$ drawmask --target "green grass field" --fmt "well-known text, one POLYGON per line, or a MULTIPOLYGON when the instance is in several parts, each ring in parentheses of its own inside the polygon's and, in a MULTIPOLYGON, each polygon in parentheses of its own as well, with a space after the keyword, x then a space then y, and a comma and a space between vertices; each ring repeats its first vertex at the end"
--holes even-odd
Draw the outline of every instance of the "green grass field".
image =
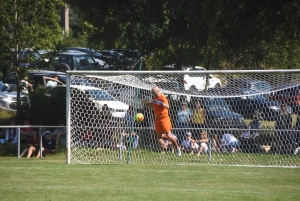
POLYGON ((109 165, 92 165, 66 164, 66 158, 64 152, 60 153, 40 159, 32 158, 28 159, 24 158, 18 159, 15 157, 0 157, 0 200, 18 201, 25 200, 122 200, 211 200, 299 200, 300 194, 300 168, 248 167, 229 166, 193 165, 189 166, 169 165, 135 165, 131 164, 109 165))

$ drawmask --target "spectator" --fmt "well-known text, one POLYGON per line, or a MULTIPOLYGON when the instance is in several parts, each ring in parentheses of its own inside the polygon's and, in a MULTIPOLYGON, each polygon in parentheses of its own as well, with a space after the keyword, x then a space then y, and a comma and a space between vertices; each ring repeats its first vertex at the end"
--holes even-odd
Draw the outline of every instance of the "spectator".
MULTIPOLYGON (((162 146, 162 150, 161 152, 163 155, 166 151, 171 150, 171 153, 174 153, 175 148, 176 148, 170 140, 168 140, 160 139, 159 142, 160 142, 162 146)), ((173 137, 177 140, 176 134, 175 136, 172 132, 173 137)))
POLYGON ((57 145, 64 144, 65 144, 66 138, 65 140, 66 134, 66 129, 65 127, 61 127, 61 126, 65 126, 64 124, 64 120, 63 122, 62 120, 58 122, 58 126, 60 126, 60 128, 55 129, 52 134, 52 139, 56 139, 56 143, 57 145))
POLYGON ((279 132, 278 135, 282 135, 285 133, 281 131, 283 130, 287 130, 292 128, 292 116, 290 112, 289 112, 287 108, 287 103, 286 105, 285 103, 281 105, 281 109, 280 116, 277 117, 275 129, 280 131, 279 132))
POLYGON ((132 134, 128 133, 124 133, 125 141, 126 143, 124 144, 128 147, 133 147, 131 148, 136 149, 138 147, 139 141, 139 134, 138 136, 137 132, 132 132, 132 134))
POLYGON ((221 143, 221 148, 222 150, 226 150, 231 152, 234 153, 237 151, 240 144, 240 143, 232 134, 226 133, 222 136, 221 143))
POLYGON ((27 158, 30 158, 33 153, 39 150, 40 144, 40 139, 37 131, 36 130, 32 130, 30 137, 29 135, 28 143, 28 147, 21 153, 20 158, 24 156, 25 156, 26 152, 27 154, 27 158))
POLYGON ((275 138, 275 142, 273 150, 278 153, 284 153, 288 151, 289 144, 290 140, 289 131, 287 131, 292 129, 292 116, 291 112, 288 111, 286 102, 281 105, 281 109, 280 114, 277 118, 275 128, 277 131, 277 135, 275 138))
POLYGON ((217 134, 213 134, 213 136, 212 143, 213 147, 212 151, 219 152, 220 150, 220 143, 221 145, 220 140, 217 134))
POLYGON ((192 144, 193 142, 191 132, 187 132, 186 135, 186 139, 182 141, 181 146, 181 150, 186 153, 191 153, 192 151, 192 144))
MULTIPOLYGON (((3 144, 7 141, 5 139, 6 137, 6 133, 4 128, 0 128, 0 143, 4 143, 3 144)), ((3 124, 1 123, 0 123, 1 126, 3 124)))
POLYGON ((134 109, 132 105, 130 105, 125 115, 125 120, 126 126, 130 126, 129 127, 133 126, 134 120, 135 122, 134 117, 134 109))
POLYGON ((56 74, 53 75, 54 80, 49 80, 47 83, 47 87, 52 88, 57 87, 58 75, 56 74))
POLYGON ((178 138, 179 136, 179 140, 182 141, 184 137, 184 133, 189 132, 190 124, 191 121, 193 117, 192 112, 190 108, 188 108, 188 105, 186 101, 183 101, 181 105, 181 109, 178 110, 177 115, 177 127, 180 128, 178 138))
MULTIPOLYGON (((20 128, 20 137, 21 139, 19 140, 24 141, 28 141, 28 138, 31 133, 33 129, 30 127, 22 127, 24 128, 20 128)), ((24 123, 24 125, 30 125, 29 120, 25 120, 24 123)))
POLYGON ((111 123, 112 119, 112 113, 111 113, 107 104, 104 104, 102 107, 102 109, 99 114, 99 117, 98 117, 100 121, 99 124, 99 130, 100 146, 104 146, 106 147, 111 145, 109 145, 112 141, 111 123))
POLYGON ((200 144, 200 148, 198 152, 198 154, 199 156, 202 152, 203 150, 203 153, 207 153, 208 149, 208 147, 207 143, 209 142, 208 135, 206 130, 203 130, 200 135, 201 137, 201 139, 196 142, 199 142, 200 144))
POLYGON ((193 110, 193 126, 194 128, 203 129, 204 127, 206 117, 206 113, 204 108, 202 106, 199 100, 195 100, 195 108, 193 110))
POLYGON ((300 117, 298 114, 296 122, 293 128, 293 134, 291 138, 291 145, 292 143, 293 152, 295 155, 299 153, 300 153, 300 117))
POLYGON ((23 81, 22 79, 20 83, 21 87, 23 87, 22 93, 27 94, 29 93, 27 92, 33 92, 33 86, 32 84, 28 82, 28 76, 24 77, 23 81))
POLYGON ((40 156, 40 152, 42 151, 43 156, 47 156, 46 155, 54 153, 58 151, 58 147, 55 140, 52 140, 52 138, 51 134, 47 133, 45 135, 45 139, 43 140, 43 144, 41 148, 43 150, 39 150, 37 155, 36 158, 39 158, 40 156))
MULTIPOLYGON (((6 133, 6 142, 8 142, 12 144, 16 144, 18 141, 18 135, 17 131, 18 132, 17 128, 7 128, 6 133)), ((13 120, 11 120, 11 126, 15 125, 15 121, 13 120)))

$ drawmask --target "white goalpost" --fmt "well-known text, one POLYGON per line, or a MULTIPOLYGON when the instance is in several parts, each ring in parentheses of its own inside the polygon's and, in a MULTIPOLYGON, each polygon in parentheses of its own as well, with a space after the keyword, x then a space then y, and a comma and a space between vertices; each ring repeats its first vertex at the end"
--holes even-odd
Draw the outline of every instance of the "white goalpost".
POLYGON ((300 70, 240 70, 236 71, 228 70, 210 71, 196 68, 185 71, 67 71, 67 90, 66 94, 67 114, 67 163, 98 164, 123 164, 202 165, 206 164, 217 165, 271 166, 300 167, 300 157, 298 152, 300 145, 300 70), (152 99, 151 88, 157 85, 169 101, 169 114, 172 124, 172 131, 182 149, 182 154, 179 158, 170 141, 159 141, 155 134, 153 109, 143 105, 143 99, 150 103, 152 99), (141 113, 145 116, 143 122, 137 122, 134 117, 136 113, 141 113))

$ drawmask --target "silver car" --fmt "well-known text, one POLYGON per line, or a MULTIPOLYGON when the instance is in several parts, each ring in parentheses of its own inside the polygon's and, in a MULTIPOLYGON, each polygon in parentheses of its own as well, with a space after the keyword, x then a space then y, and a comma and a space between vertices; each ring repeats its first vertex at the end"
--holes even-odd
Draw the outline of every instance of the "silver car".
MULTIPOLYGON (((5 88, 0 91, 0 108, 3 109, 11 111, 16 111, 17 109, 17 93, 16 91, 12 91, 8 88, 5 88)), ((21 105, 28 104, 30 104, 30 102, 27 94, 25 94, 21 93, 20 96, 21 101, 21 105)))

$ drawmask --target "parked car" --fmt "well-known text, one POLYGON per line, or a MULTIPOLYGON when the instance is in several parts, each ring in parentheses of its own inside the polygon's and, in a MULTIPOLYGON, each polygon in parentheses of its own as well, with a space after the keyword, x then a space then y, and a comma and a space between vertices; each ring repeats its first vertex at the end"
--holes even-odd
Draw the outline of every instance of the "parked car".
MULTIPOLYGON (((225 86, 226 89, 233 91, 238 90, 243 90, 243 91, 247 90, 251 90, 252 92, 256 92, 260 93, 265 92, 269 92, 271 91, 273 87, 272 88, 271 84, 266 81, 258 80, 259 79, 243 78, 236 78, 229 80, 229 81, 225 86)), ((237 91, 239 92, 241 91, 237 91)))
POLYGON ((293 111, 297 113, 300 109, 300 82, 296 82, 298 83, 293 83, 281 85, 274 88, 273 89, 274 92, 270 94, 269 98, 272 100, 278 101, 282 103, 285 103, 292 107, 293 111))
POLYGON ((86 54, 90 54, 89 55, 94 57, 95 61, 99 63, 100 66, 106 66, 109 62, 108 60, 107 62, 105 56, 98 52, 92 49, 83 47, 67 47, 66 49, 69 51, 73 50, 86 53, 86 54))
MULTIPOLYGON (((241 114, 245 118, 254 119, 253 115, 257 113, 260 113, 264 121, 275 121, 280 114, 280 105, 282 104, 276 101, 271 101, 267 99, 267 98, 260 94, 250 95, 251 93, 248 91, 243 93, 246 94, 241 96, 235 97, 225 98, 225 99, 227 103, 234 112, 241 114)), ((288 110, 291 114, 292 110, 289 106, 288 106, 288 110)), ((254 93, 256 92, 251 92, 254 93)))
POLYGON ((109 69, 114 70, 131 70, 134 68, 133 63, 134 63, 131 58, 128 58, 122 54, 122 53, 111 50, 97 50, 97 52, 98 52, 105 56, 105 61, 107 61, 109 68, 109 69))
POLYGON ((197 97, 183 96, 173 95, 169 95, 170 103, 171 104, 170 113, 175 112, 173 111, 177 112, 178 108, 180 108, 181 103, 184 99, 185 100, 189 102, 190 107, 193 107, 192 106, 196 100, 199 100, 201 104, 204 108, 206 112, 206 116, 205 127, 208 128, 225 131, 225 129, 246 129, 247 127, 243 116, 231 110, 224 99, 222 98, 197 97))
MULTIPOLYGON (((16 111, 17 109, 17 93, 16 91, 12 91, 9 87, 5 87, 7 88, 3 88, 0 92, 0 108, 3 109, 11 111, 16 111)), ((20 94, 21 105, 25 105, 25 104, 29 105, 30 103, 30 101, 27 94, 24 93, 20 93, 20 94)))
POLYGON ((71 93, 76 94, 78 94, 75 96, 82 96, 88 94, 89 96, 89 100, 93 102, 98 109, 101 110, 105 103, 108 106, 113 117, 119 117, 123 118, 129 107, 129 105, 119 101, 112 96, 107 92, 99 88, 89 86, 79 85, 71 85, 71 90, 76 90, 71 93))
MULTIPOLYGON (((220 87, 222 86, 221 81, 221 80, 217 78, 212 75, 202 74, 187 74, 183 76, 184 88, 186 90, 190 90, 191 92, 200 91, 210 88, 220 87)), ((203 71, 207 69, 197 66, 194 68, 187 68, 186 71, 203 71)))
POLYGON ((9 87, 9 85, 4 83, 1 81, 0 82, 0 91, 3 91, 1 90, 7 87, 9 87))
POLYGON ((27 67, 28 69, 33 68, 39 68, 40 64, 42 60, 42 59, 38 52, 28 49, 24 49, 26 50, 19 50, 19 66, 22 67, 27 67))
MULTIPOLYGON (((55 73, 57 75, 58 75, 60 81, 65 82, 65 74, 64 72, 60 72, 45 70, 28 70, 29 80, 34 86, 37 86, 39 84, 43 84, 43 76, 53 77, 55 73)), ((2 82, 4 83, 11 84, 16 84, 16 76, 15 72, 11 72, 6 75, 6 76, 2 78, 2 82)))
POLYGON ((49 62, 51 67, 54 71, 66 72, 68 70, 103 70, 104 66, 99 65, 99 63, 95 61, 94 57, 82 52, 77 51, 75 52, 67 52, 61 53, 55 56, 50 58, 49 62))

